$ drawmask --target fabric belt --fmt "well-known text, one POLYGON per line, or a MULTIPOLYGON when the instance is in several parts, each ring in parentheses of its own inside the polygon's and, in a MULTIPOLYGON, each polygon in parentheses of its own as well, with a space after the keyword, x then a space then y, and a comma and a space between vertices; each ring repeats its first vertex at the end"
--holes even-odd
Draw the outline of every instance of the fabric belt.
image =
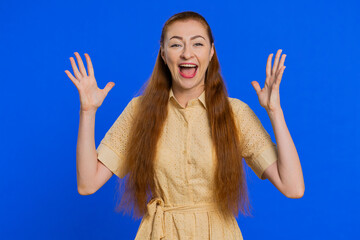
POLYGON ((218 210, 216 203, 207 203, 192 205, 187 205, 175 206, 171 207, 169 206, 165 206, 164 201, 160 198, 152 198, 147 205, 148 214, 152 220, 152 227, 151 240, 158 240, 165 237, 165 230, 164 213, 167 212, 185 213, 188 212, 205 212, 214 211, 218 210))

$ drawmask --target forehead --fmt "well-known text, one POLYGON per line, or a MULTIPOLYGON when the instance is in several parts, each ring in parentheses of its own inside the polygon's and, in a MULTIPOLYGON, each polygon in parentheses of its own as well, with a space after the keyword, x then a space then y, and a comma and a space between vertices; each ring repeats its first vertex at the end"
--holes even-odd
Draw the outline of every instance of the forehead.
POLYGON ((177 21, 168 26, 166 34, 166 39, 168 39, 176 35, 184 38, 188 38, 195 35, 200 35, 204 37, 206 39, 208 39, 206 28, 201 22, 194 20, 187 20, 185 21, 177 21))

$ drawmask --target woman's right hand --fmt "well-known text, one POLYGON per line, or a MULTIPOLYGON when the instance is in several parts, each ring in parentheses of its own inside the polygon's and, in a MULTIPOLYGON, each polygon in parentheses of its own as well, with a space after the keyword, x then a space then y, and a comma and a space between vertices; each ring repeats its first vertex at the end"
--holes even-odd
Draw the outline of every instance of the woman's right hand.
POLYGON ((78 90, 80 97, 80 101, 81 105, 80 110, 83 111, 96 111, 101 105, 108 93, 116 83, 112 82, 108 82, 104 89, 98 89, 97 83, 95 79, 94 72, 91 60, 87 53, 84 54, 86 59, 89 74, 87 74, 82 60, 78 52, 74 52, 80 69, 80 73, 77 67, 75 61, 73 57, 70 57, 70 61, 74 72, 75 77, 67 70, 64 71, 70 79, 74 84, 78 90))

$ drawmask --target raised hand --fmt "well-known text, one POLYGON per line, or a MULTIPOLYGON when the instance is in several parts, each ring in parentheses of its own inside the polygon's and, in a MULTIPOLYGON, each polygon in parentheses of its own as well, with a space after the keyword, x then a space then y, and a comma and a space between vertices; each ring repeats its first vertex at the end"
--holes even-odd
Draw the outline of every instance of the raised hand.
POLYGON ((89 74, 86 73, 85 67, 79 53, 75 52, 75 56, 76 56, 80 71, 78 69, 75 62, 74 58, 70 56, 70 60, 74 73, 75 77, 67 70, 64 71, 70 79, 74 84, 78 90, 80 97, 80 101, 81 105, 80 110, 83 111, 96 111, 101 105, 108 93, 116 83, 112 82, 108 82, 104 89, 98 89, 97 83, 95 79, 94 72, 91 60, 87 53, 84 54, 86 59, 89 74))
POLYGON ((286 57, 286 53, 282 55, 280 61, 280 56, 282 51, 283 50, 279 49, 276 54, 273 67, 271 69, 271 65, 273 54, 270 54, 267 60, 266 71, 266 76, 265 85, 262 89, 257 81, 252 81, 251 83, 257 93, 260 104, 263 107, 268 111, 275 111, 281 108, 280 104, 279 87, 282 77, 285 68, 284 63, 286 57))

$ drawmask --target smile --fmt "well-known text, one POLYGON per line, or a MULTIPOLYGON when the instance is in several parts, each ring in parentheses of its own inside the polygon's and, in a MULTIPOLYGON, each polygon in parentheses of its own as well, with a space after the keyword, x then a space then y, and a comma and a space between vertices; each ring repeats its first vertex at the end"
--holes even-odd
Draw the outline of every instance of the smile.
POLYGON ((179 72, 182 77, 187 78, 191 78, 195 77, 195 76, 197 72, 198 66, 196 64, 190 63, 184 63, 179 65, 179 72))

